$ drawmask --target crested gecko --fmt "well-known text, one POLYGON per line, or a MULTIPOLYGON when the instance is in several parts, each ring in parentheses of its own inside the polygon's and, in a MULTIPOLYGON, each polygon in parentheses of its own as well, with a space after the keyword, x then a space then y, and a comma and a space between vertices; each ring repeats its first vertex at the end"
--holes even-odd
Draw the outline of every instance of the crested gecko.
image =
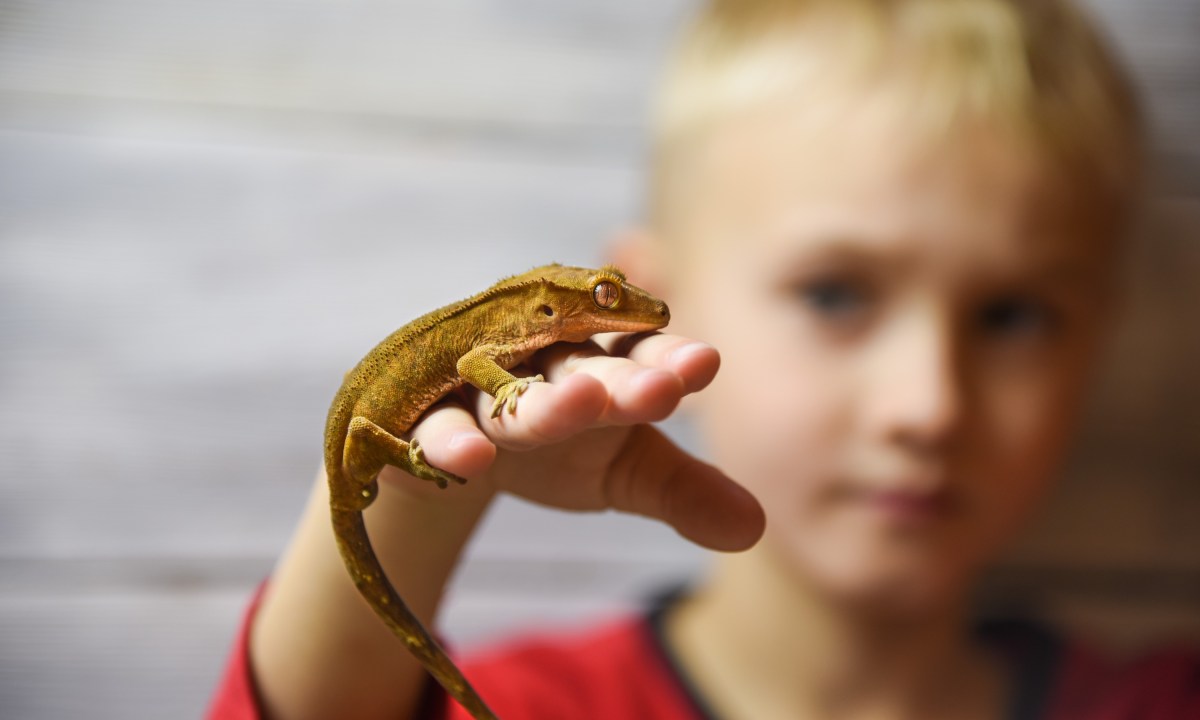
POLYGON ((329 484, 332 521, 338 548, 354 583, 367 602, 449 694, 477 720, 497 720, 495 716, 449 657, 402 600, 387 578, 373 550, 361 514, 378 496, 377 476, 384 465, 392 465, 443 488, 466 480, 427 464, 418 441, 401 439, 435 401, 467 382, 493 398, 491 418, 516 411, 518 399, 531 383, 543 381, 543 376, 517 377, 507 371, 540 349, 560 341, 579 342, 599 332, 644 332, 664 327, 670 319, 667 304, 627 282, 624 273, 610 265, 597 270, 553 264, 502 280, 482 293, 426 314, 398 329, 376 346, 347 374, 330 407, 324 437, 324 461, 329 484))

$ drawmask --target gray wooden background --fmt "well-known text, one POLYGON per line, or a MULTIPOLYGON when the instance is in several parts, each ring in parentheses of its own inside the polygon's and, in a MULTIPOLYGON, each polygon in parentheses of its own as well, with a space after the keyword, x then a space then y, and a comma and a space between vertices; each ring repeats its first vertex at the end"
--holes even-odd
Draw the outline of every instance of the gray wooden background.
MULTIPOLYGON (((497 277, 547 260, 594 263, 603 237, 637 214, 646 101, 666 43, 690 3, 599 0, 279 1, 255 0, 1 0, 0 5, 0 718, 185 718, 201 714, 249 591, 266 575, 289 534, 317 466, 324 409, 344 370, 395 324, 472 292, 497 277)), ((1130 313, 1063 490, 992 579, 994 597, 1030 604, 1123 648, 1200 630, 1200 4, 1193 0, 1106 0, 1095 5, 1110 22, 1153 107, 1159 170, 1146 244, 1135 261, 1130 313)), ((504 501, 473 544, 445 617, 449 636, 468 643, 535 622, 566 622, 627 606, 654 587, 697 571, 704 557, 664 528, 628 517, 562 515, 504 501)))

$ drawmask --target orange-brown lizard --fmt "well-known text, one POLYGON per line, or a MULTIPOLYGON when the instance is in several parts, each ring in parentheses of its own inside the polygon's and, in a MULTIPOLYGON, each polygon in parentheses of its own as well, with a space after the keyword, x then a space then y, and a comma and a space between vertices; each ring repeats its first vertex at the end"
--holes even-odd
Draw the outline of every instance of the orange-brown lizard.
POLYGON ((664 302, 627 283, 622 272, 610 265, 599 270, 549 265, 500 281, 483 293, 427 314, 398 329, 367 354, 345 378, 332 403, 325 430, 324 459, 329 484, 332 520, 339 549, 353 581, 369 604, 454 699, 479 720, 495 720, 495 716, 390 584, 371 546, 361 512, 375 500, 378 490, 376 477, 384 465, 391 465, 443 487, 466 480, 428 465, 416 440, 401 439, 426 409, 443 396, 467 382, 494 398, 492 417, 515 412, 519 396, 542 376, 518 378, 507 371, 540 349, 560 341, 581 341, 599 332, 641 332, 665 327, 670 315, 664 302))

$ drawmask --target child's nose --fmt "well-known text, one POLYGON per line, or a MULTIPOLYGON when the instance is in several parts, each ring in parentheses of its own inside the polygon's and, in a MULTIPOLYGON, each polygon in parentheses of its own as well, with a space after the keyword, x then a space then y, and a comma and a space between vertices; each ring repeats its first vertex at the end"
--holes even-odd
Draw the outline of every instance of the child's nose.
POLYGON ((873 393, 868 402, 874 426, 887 440, 920 452, 942 451, 959 430, 962 418, 964 387, 952 318, 942 312, 916 312, 900 321, 880 346, 874 364, 873 393))

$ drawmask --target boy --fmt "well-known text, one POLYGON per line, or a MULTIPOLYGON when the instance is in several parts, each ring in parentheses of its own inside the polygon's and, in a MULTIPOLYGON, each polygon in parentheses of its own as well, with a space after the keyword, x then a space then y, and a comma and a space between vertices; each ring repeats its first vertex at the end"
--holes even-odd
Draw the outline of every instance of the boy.
MULTIPOLYGON (((669 301, 673 332, 628 345, 613 338, 542 352, 532 367, 551 382, 530 387, 516 416, 490 420, 487 397, 471 408, 444 403, 415 429, 431 463, 472 481, 446 492, 387 468, 367 523, 394 585, 428 623, 464 542, 495 492, 505 491, 570 510, 611 507, 663 519, 694 542, 729 553, 691 593, 670 598, 652 613, 577 636, 515 643, 465 664, 466 673, 497 713, 504 718, 1053 718, 1200 717, 1200 663, 1194 655, 1162 655, 1143 667, 1111 671, 1033 627, 974 627, 967 602, 972 580, 1015 530, 1050 482, 1107 319, 1121 234, 1136 195, 1139 158, 1137 118, 1126 84, 1085 20, 1065 3, 982 0, 716 0, 688 32, 669 74, 655 128, 651 211, 647 229, 622 237, 612 254, 634 281, 669 301), (650 426, 691 393, 717 468, 689 456, 650 426)), ((212 710, 217 717, 340 718, 466 717, 429 686, 423 671, 357 596, 333 547, 323 480, 318 482, 300 528, 253 614, 253 624, 212 710)))

